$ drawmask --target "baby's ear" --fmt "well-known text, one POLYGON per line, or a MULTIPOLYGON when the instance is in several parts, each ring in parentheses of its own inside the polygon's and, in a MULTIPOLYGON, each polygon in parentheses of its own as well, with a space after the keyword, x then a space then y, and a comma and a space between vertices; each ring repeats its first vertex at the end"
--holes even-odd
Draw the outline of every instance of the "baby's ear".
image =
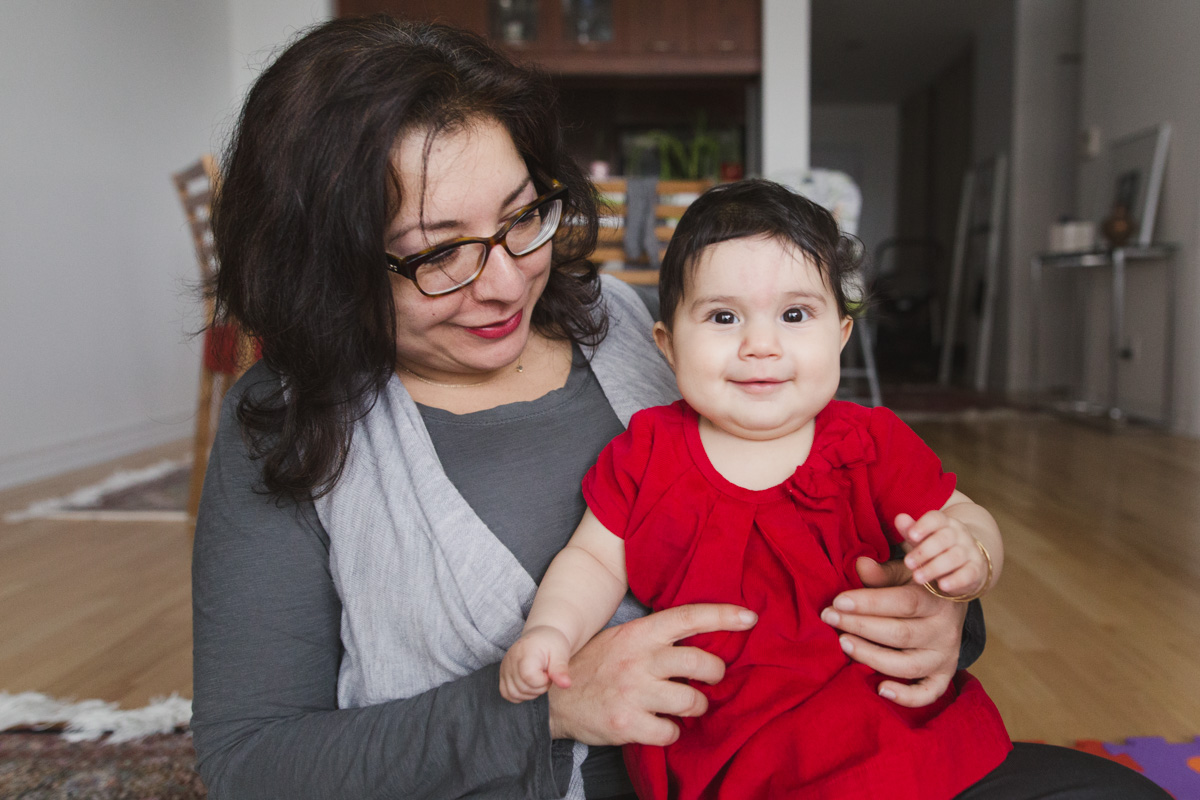
POLYGON ((854 320, 852 316, 848 315, 841 320, 841 330, 840 334, 841 338, 841 348, 844 348, 848 341, 854 325, 854 320))
POLYGON ((654 340, 658 348, 662 353, 673 370, 674 370, 674 358, 671 332, 663 322, 659 321, 654 324, 653 331, 654 340))

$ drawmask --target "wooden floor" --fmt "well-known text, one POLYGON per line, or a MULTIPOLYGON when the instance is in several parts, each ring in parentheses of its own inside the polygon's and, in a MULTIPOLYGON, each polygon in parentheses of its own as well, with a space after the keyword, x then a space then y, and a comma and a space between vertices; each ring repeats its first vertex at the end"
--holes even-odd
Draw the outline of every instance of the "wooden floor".
MULTIPOLYGON (((1082 738, 1112 739, 1157 734, 1176 740, 1200 735, 1200 443, 1135 429, 1113 434, 1043 415, 981 421, 916 424, 916 428, 960 476, 960 488, 995 513, 1006 538, 1008 556, 1003 582, 985 602, 989 644, 975 671, 1000 708, 1014 738, 1066 743, 1082 738)), ((189 530, 182 524, 31 521, 0 526, 0 691, 36 690, 64 697, 103 698, 132 708, 171 691, 190 696, 189 530)), ((113 464, 0 494, 0 514, 107 476, 113 464)), ((139 466, 182 453, 182 443, 120 461, 121 466, 139 466)))
POLYGON ((118 467, 139 468, 187 453, 191 442, 179 442, 111 463, 0 493, 0 692, 39 691, 59 698, 116 700, 125 708, 144 706, 150 699, 175 693, 191 698, 190 524, 179 522, 90 522, 34 520, 5 525, 3 513, 24 509, 29 503, 101 481, 118 467))

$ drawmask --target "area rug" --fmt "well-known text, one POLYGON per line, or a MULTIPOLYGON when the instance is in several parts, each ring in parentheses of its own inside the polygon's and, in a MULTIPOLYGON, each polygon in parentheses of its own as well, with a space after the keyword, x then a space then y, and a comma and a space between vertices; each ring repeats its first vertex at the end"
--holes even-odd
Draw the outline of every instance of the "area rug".
POLYGON ((54 800, 70 798, 94 798, 98 800, 189 800, 208 796, 194 768, 195 754, 188 726, 191 715, 191 702, 175 695, 136 709, 120 709, 117 704, 98 700, 62 701, 34 692, 11 694, 0 691, 0 798, 20 798, 24 800, 54 800))
POLYGON ((1161 737, 1131 737, 1122 744, 1107 743, 1094 740, 1079 740, 1074 748, 1116 761, 1138 771, 1172 794, 1178 800, 1200 800, 1200 736, 1189 742, 1169 742, 1161 737))
POLYGON ((4 518, 6 523, 16 523, 31 519, 49 519, 91 521, 153 521, 178 522, 187 520, 186 508, 192 460, 188 457, 177 460, 165 460, 144 469, 117 471, 98 484, 81 488, 64 497, 39 500, 23 510, 6 514, 4 518))
POLYGON ((158 734, 135 741, 113 744, 103 742, 70 742, 53 733, 0 733, 0 797, 24 800, 64 800, 80 798, 91 800, 191 800, 207 797, 207 792, 194 768, 195 757, 191 736, 187 734, 158 734))

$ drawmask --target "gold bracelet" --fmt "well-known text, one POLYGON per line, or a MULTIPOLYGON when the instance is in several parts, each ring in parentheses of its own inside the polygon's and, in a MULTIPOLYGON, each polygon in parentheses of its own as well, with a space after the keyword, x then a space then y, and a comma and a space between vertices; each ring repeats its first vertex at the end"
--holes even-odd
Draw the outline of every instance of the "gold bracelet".
POLYGON ((985 546, 978 539, 974 539, 975 544, 986 560, 987 566, 987 573, 985 579, 976 591, 968 595, 953 596, 943 593, 930 582, 922 584, 928 591, 937 597, 959 603, 966 603, 980 598, 986 593, 990 586, 993 575, 993 563, 985 546))

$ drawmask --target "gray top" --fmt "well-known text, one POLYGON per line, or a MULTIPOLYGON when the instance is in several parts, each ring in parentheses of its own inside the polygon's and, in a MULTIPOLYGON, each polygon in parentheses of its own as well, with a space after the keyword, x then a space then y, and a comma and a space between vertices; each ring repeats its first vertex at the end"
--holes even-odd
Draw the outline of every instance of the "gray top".
POLYGON ((462 415, 417 404, 445 473, 478 515, 516 557, 535 582, 540 582, 553 557, 566 543, 581 520, 586 507, 580 488, 584 475, 593 464, 604 446, 624 429, 601 390, 600 384, 578 350, 565 386, 533 401, 509 404, 479 412, 462 415), (546 441, 561 442, 562 446, 547 448, 546 441))
MULTIPOLYGON (((519 561, 535 582, 540 583, 551 560, 569 539, 587 509, 580 488, 585 473, 594 463, 603 447, 624 429, 578 349, 566 385, 534 401, 510 404, 464 416, 417 404, 445 472, 472 508, 519 561), (564 446, 546 449, 547 440, 563 442, 564 446)), ((633 792, 618 747, 592 747, 581 769, 587 798, 601 798, 633 792)))

